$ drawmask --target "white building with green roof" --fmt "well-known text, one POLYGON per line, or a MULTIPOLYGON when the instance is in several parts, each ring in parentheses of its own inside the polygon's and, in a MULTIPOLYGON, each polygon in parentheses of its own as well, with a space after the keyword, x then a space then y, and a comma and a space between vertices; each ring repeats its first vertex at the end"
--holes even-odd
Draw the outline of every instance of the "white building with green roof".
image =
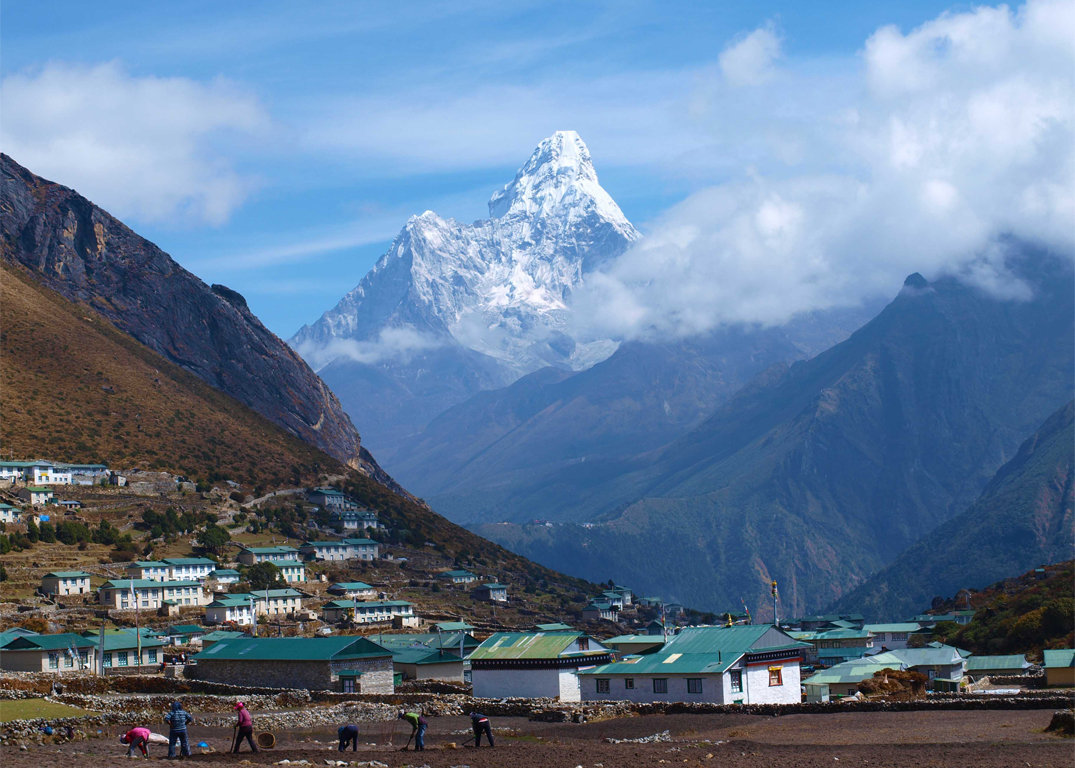
POLYGON ((506 697, 557 698, 563 701, 581 701, 579 674, 580 669, 610 662, 612 658, 611 652, 602 644, 582 632, 554 632, 550 633, 500 632, 492 635, 470 654, 473 694, 477 698, 502 698, 506 697))
POLYGON ((773 625, 747 625, 727 627, 700 627, 683 629, 656 652, 594 667, 579 673, 583 701, 624 700, 639 702, 691 702, 759 704, 763 703, 784 704, 798 703, 801 699, 799 666, 804 652, 810 645, 798 641, 773 625))
POLYGON ((80 570, 75 571, 56 571, 47 573, 42 577, 40 589, 42 593, 55 596, 88 595, 91 591, 90 574, 80 570))
POLYGON ((155 610, 161 608, 167 600, 179 606, 205 606, 209 602, 200 582, 194 580, 161 582, 145 579, 117 579, 105 582, 97 591, 98 600, 100 604, 116 610, 155 610))
POLYGON ((296 559, 299 555, 299 549, 286 545, 255 547, 243 546, 237 556, 237 560, 244 565, 253 565, 265 561, 285 559, 296 559))

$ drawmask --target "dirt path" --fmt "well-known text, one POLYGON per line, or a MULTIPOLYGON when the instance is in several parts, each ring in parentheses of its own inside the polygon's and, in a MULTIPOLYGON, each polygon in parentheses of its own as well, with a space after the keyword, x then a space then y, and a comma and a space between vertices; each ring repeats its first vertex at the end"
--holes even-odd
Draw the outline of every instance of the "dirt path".
MULTIPOLYGON (((916 766, 995 768, 1018 766, 1070 768, 1075 762, 1075 742, 1042 732, 1052 713, 1046 710, 967 712, 842 713, 830 715, 795 715, 776 718, 740 715, 654 715, 578 725, 536 723, 520 718, 496 718, 494 724, 497 742, 495 749, 449 748, 449 742, 461 743, 469 733, 467 717, 431 718, 426 751, 419 753, 367 742, 383 738, 384 726, 359 723, 362 741, 357 752, 337 753, 334 729, 277 733, 278 747, 256 754, 229 755, 219 751, 192 755, 190 763, 272 765, 284 759, 325 766, 325 760, 378 761, 393 768, 408 766, 492 768, 515 766, 522 768, 633 768, 687 766, 806 768, 856 765, 877 768, 916 766), (657 734, 664 740, 647 743, 611 743, 606 739, 636 739, 657 734)), ((125 749, 117 743, 116 734, 60 745, 34 746, 25 751, 10 747, 0 747, 0 765, 57 768, 109 766, 121 761, 125 749)), ((228 749, 231 729, 194 729, 194 743, 204 740, 217 750, 228 749)), ((164 757, 166 750, 154 747, 154 757, 164 757)), ((394 743, 401 744, 406 731, 400 731, 394 743)))

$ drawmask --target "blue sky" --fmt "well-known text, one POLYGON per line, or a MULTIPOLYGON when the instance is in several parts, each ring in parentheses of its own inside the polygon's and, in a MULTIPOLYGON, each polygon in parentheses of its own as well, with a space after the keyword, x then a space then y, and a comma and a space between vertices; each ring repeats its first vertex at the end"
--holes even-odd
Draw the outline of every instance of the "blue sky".
MULTIPOLYGON (((482 217, 490 194, 510 179, 538 141, 556 129, 577 129, 589 145, 602 183, 643 232, 674 224, 684 215, 709 216, 697 203, 731 185, 760 177, 773 184, 843 175, 867 184, 878 175, 869 151, 850 151, 830 137, 829 122, 879 111, 877 76, 888 64, 876 56, 865 62, 864 48, 928 58, 946 34, 959 45, 963 28, 980 37, 1027 34, 1030 14, 984 18, 971 5, 929 2, 847 3, 671 2, 457 2, 440 3, 291 3, 5 2, 0 10, 4 85, 3 148, 35 172, 76 188, 155 242, 207 282, 221 282, 243 293, 262 320, 284 339, 319 316, 361 279, 408 217, 428 209, 466 221, 482 217), (912 31, 945 15, 971 21, 947 26, 920 46, 912 31), (894 46, 868 45, 886 25, 895 25, 894 46)), ((1069 63, 1062 57, 1044 62, 1042 72, 1069 63)), ((1069 112, 1057 118, 1070 136, 1069 112)), ((943 181, 961 191, 959 179, 943 181)))

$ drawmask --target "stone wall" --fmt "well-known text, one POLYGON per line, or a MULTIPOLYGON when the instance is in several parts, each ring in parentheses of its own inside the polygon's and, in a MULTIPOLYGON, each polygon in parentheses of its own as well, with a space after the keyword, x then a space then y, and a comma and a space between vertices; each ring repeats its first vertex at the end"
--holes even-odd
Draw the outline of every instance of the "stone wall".
POLYGON ((197 679, 226 683, 239 686, 245 685, 276 688, 303 688, 313 690, 329 690, 333 688, 330 667, 328 661, 260 660, 251 661, 219 659, 200 659, 195 668, 187 671, 188 675, 196 674, 197 679))

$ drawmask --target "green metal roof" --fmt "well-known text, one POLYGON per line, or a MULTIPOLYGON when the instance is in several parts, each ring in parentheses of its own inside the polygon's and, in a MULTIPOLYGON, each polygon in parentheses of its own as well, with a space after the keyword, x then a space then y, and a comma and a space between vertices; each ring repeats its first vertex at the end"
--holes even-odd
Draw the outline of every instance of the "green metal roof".
POLYGON ((63 650, 70 647, 83 648, 96 646, 96 640, 84 637, 76 633, 61 633, 59 634, 18 636, 8 641, 3 647, 4 651, 27 650, 63 650))
POLYGON ((249 593, 234 593, 220 596, 214 599, 207 607, 235 607, 248 606, 252 597, 249 593))
POLYGON ((1043 651, 1043 663, 1046 669, 1051 669, 1066 668, 1075 667, 1075 649, 1054 649, 1043 651))
MULTIPOLYGON (((104 651, 111 651, 136 649, 140 643, 137 634, 133 632, 117 631, 105 632, 104 643, 104 651)), ((165 642, 156 638, 143 635, 140 644, 143 649, 164 646, 165 642)), ((94 641, 98 640, 97 636, 86 638, 94 641)))
POLYGON ((854 660, 835 665, 828 669, 819 671, 804 680, 803 684, 854 684, 873 677, 874 673, 886 668, 900 670, 905 667, 900 663, 880 664, 872 660, 877 657, 872 657, 868 660, 854 660))
POLYGON ((576 639, 585 635, 580 632, 528 633, 519 632, 500 632, 490 636, 472 653, 471 660, 552 659, 561 657, 576 639))
POLYGON ((203 644, 214 642, 225 639, 249 637, 250 636, 240 631, 226 630, 216 630, 203 635, 202 640, 203 644))
POLYGON ((213 560, 206 558, 190 557, 192 558, 166 558, 161 561, 171 565, 208 565, 215 566, 216 564, 213 560))
POLYGON ((455 622, 440 622, 434 625, 441 631, 466 631, 475 628, 465 621, 457 621, 455 622))
POLYGON ((916 632, 921 629, 921 624, 917 622, 903 622, 901 623, 892 623, 864 624, 863 629, 874 634, 887 633, 909 633, 916 632))
POLYGON ((288 545, 278 545, 280 546, 260 547, 243 547, 244 550, 254 554, 284 554, 298 552, 295 548, 288 545))
POLYGON ((169 626, 167 634, 172 635, 204 634, 207 630, 197 625, 174 625, 170 627, 169 626))
POLYGON ((870 633, 866 630, 842 628, 818 632, 814 635, 814 640, 854 639, 867 639, 870 633))
POLYGON ((305 568, 305 564, 300 561, 292 559, 288 559, 284 560, 272 560, 266 561, 277 567, 279 569, 300 567, 305 568))
POLYGON ((302 593, 292 588, 281 588, 283 589, 255 590, 252 593, 256 599, 275 598, 302 597, 302 593))
POLYGON ((428 650, 436 650, 440 648, 458 650, 462 636, 464 649, 477 647, 480 643, 477 639, 465 632, 445 632, 437 633, 376 634, 369 637, 380 645, 391 650, 406 648, 424 648, 428 650))
POLYGON ((347 547, 351 545, 343 539, 338 541, 310 541, 304 542, 301 546, 301 548, 315 547, 319 548, 334 547, 347 547))
POLYGON ((53 493, 52 489, 47 487, 27 486, 25 490, 32 493, 40 493, 42 492, 53 493))
POLYGON ((438 577, 445 578, 477 578, 477 576, 471 572, 466 570, 450 570, 438 574, 438 577))
POLYGON ((311 493, 319 493, 328 496, 346 496, 343 492, 333 488, 319 487, 321 488, 315 488, 311 493))
POLYGON ((236 570, 232 569, 222 569, 218 568, 212 571, 210 575, 222 576, 223 575, 237 575, 240 573, 236 570))
POLYGON ((889 651, 870 657, 874 661, 881 664, 900 663, 904 664, 908 667, 925 666, 946 666, 958 663, 963 659, 958 649, 948 646, 930 647, 900 649, 889 651))
POLYGON ((197 586, 201 586, 200 582, 193 580, 161 581, 157 581, 145 579, 118 579, 105 582, 100 589, 130 589, 133 585, 134 589, 147 588, 180 587, 197 586))
POLYGON ((1029 666, 1024 655, 1016 654, 1012 655, 972 655, 966 659, 966 671, 992 670, 1007 670, 1020 671, 1029 666))
POLYGON ((57 571, 46 574, 44 578, 52 577, 57 578, 89 578, 90 574, 83 571, 57 571))
POLYGON ((502 584, 493 582, 495 583, 485 583, 480 586, 489 589, 507 589, 507 585, 502 584))
POLYGON ((329 590, 358 591, 373 590, 374 588, 370 585, 363 582, 343 582, 332 584, 329 588, 329 590))
POLYGON ((395 648, 390 650, 392 655, 393 663, 405 664, 426 665, 450 663, 456 663, 462 665, 462 659, 457 655, 446 651, 426 648, 395 648))
POLYGON ((602 666, 580 674, 619 674, 628 675, 651 674, 722 674, 746 653, 809 648, 808 644, 798 642, 772 625, 742 625, 729 627, 708 627, 686 628, 670 640, 657 652, 602 666), (764 646, 759 644, 770 630, 774 633, 764 646))
POLYGON ((634 644, 644 643, 647 644, 662 644, 665 642, 662 635, 635 635, 627 634, 613 637, 601 642, 605 645, 634 644))
POLYGON ((391 656, 389 651, 362 636, 346 636, 309 638, 248 638, 222 639, 194 657, 199 661, 216 659, 260 661, 320 661, 384 657, 391 656))
POLYGON ((135 561, 126 567, 129 569, 136 567, 143 568, 168 568, 168 563, 164 561, 159 561, 149 560, 147 561, 135 561))
POLYGON ((325 604, 324 608, 343 608, 380 607, 413 606, 413 603, 406 601, 358 601, 339 599, 325 604))
POLYGON ((547 623, 535 625, 535 630, 545 632, 560 631, 575 631, 574 628, 569 625, 562 623, 547 623))
POLYGON ((350 545, 360 546, 375 545, 379 542, 377 542, 368 538, 345 538, 343 541, 350 545))

